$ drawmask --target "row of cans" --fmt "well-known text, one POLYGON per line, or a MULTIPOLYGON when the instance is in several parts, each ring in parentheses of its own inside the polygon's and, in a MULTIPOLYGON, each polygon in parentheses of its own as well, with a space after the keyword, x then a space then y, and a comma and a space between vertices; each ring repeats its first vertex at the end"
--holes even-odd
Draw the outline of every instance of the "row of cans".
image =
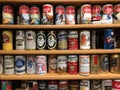
MULTIPOLYGON (((58 5, 54 7, 52 4, 46 4, 42 5, 41 9, 40 10, 40 6, 38 6, 34 5, 29 8, 29 6, 27 5, 23 5, 19 6, 17 21, 17 24, 43 24, 47 25, 47 24, 51 25, 55 23, 57 25, 74 24, 78 23, 79 24, 105 24, 120 23, 120 3, 114 6, 111 4, 107 4, 100 6, 102 5, 97 5, 85 4, 81 5, 76 11, 76 7, 73 5, 68 5, 66 6, 62 5, 58 5)), ((4 5, 2 11, 2 23, 5 24, 14 24, 14 13, 15 13, 12 6, 8 5, 4 5)))
POLYGON ((31 74, 38 74, 42 75, 48 73, 46 72, 50 73, 67 74, 78 74, 78 73, 85 76, 90 74, 110 73, 108 72, 119 74, 120 72, 120 56, 119 54, 115 54, 109 55, 106 54, 102 55, 79 55, 79 57, 78 59, 78 55, 48 55, 48 57, 45 55, 27 55, 26 57, 23 55, 16 55, 15 57, 11 55, 5 55, 0 57, 0 74, 4 73, 4 74, 8 75, 13 74, 26 74, 24 73, 31 74))
POLYGON ((36 80, 28 81, 24 81, 26 80, 22 81, 1 81, 1 90, 120 90, 120 80, 101 80, 95 79, 97 80, 51 80, 47 81, 43 80, 35 81, 36 80))

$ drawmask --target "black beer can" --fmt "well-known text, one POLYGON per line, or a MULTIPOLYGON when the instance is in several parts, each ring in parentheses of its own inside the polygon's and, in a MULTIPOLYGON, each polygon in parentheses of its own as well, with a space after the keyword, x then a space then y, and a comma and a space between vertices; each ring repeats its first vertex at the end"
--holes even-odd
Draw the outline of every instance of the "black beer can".
POLYGON ((42 80, 40 81, 38 81, 38 90, 47 90, 47 82, 42 80))

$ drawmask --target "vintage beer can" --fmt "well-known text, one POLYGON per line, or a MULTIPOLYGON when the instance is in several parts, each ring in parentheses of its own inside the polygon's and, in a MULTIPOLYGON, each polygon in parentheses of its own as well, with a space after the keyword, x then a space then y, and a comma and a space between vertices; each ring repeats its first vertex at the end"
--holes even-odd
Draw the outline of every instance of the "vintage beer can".
POLYGON ((40 10, 38 6, 32 6, 30 9, 30 24, 35 24, 36 25, 40 24, 40 10))
POLYGON ((91 11, 91 5, 89 4, 85 4, 81 6, 81 24, 91 24, 91 13, 92 9, 91 11))
POLYGON ((102 84, 101 86, 101 80, 95 79, 97 80, 91 80, 91 90, 102 90, 102 86, 101 88, 102 84))
POLYGON ((101 20, 102 16, 101 15, 101 6, 99 5, 94 5, 92 8, 92 24, 101 24, 101 20))
POLYGON ((53 22, 54 20, 53 7, 53 5, 49 4, 44 4, 42 7, 42 24, 48 25, 47 24, 51 25, 55 23, 53 22))
POLYGON ((113 29, 107 29, 105 30, 104 31, 104 49, 114 49, 115 46, 114 45, 115 41, 115 37, 113 29))
POLYGON ((57 47, 57 35, 56 31, 50 30, 52 31, 48 31, 47 36, 47 48, 50 49, 56 49, 57 47))
POLYGON ((71 5, 67 5, 69 6, 66 6, 66 24, 75 24, 76 22, 76 18, 75 13, 76 15, 76 10, 75 6, 71 5))
POLYGON ((112 18, 113 12, 113 5, 111 4, 105 4, 104 6, 103 4, 102 11, 103 15, 102 13, 102 19, 101 23, 104 24, 112 24, 113 22, 113 16, 112 18))
POLYGON ((25 32, 21 30, 17 30, 19 31, 16 31, 16 49, 19 50, 24 50, 25 48, 25 32))
POLYGON ((81 80, 80 83, 80 90, 90 90, 90 80, 81 80))
POLYGON ((35 74, 36 72, 36 60, 35 55, 27 55, 27 73, 30 74, 35 74))
POLYGON ((77 50, 78 48, 78 31, 74 31, 76 30, 72 31, 68 31, 68 49, 71 50, 77 50))
POLYGON ((63 5, 57 5, 55 9, 55 24, 58 25, 65 25, 65 9, 63 5))
POLYGON ((108 73, 109 71, 109 55, 105 54, 101 55, 100 56, 100 72, 103 73, 108 73))
POLYGON ((5 55, 4 58, 4 74, 11 75, 9 74, 14 74, 14 57, 11 55, 5 55))
POLYGON ((47 85, 46 81, 40 80, 42 81, 38 81, 38 90, 47 90, 47 85))
POLYGON ((110 72, 115 73, 120 73, 120 56, 117 54, 113 54, 111 55, 110 56, 110 72))
POLYGON ((112 80, 112 90, 120 90, 120 80, 112 80))
POLYGON ((35 31, 29 30, 30 31, 26 31, 26 41, 25 39, 26 43, 26 49, 28 50, 32 50, 36 49, 36 35, 35 31))
POLYGON ((90 49, 90 44, 91 46, 90 39, 90 31, 86 31, 88 30, 84 31, 86 30, 80 32, 80 49, 90 49))
POLYGON ((0 55, 0 74, 4 73, 3 72, 3 64, 4 66, 3 61, 3 57, 4 56, 0 55))
POLYGON ((38 74, 42 75, 47 73, 47 59, 46 55, 37 55, 36 58, 36 70, 37 74, 38 74))
POLYGON ((57 73, 62 74, 66 74, 67 72, 67 56, 65 55, 58 55, 57 58, 57 73))
POLYGON ((114 13, 113 14, 114 24, 120 24, 120 4, 118 4, 114 6, 114 13))
POLYGON ((48 64, 49 62, 48 67, 48 72, 51 73, 56 73, 57 71, 57 56, 55 55, 48 55, 48 64))
POLYGON ((16 55, 15 58, 15 73, 18 74, 25 74, 26 72, 26 59, 24 55, 16 55))
POLYGON ((100 72, 100 65, 99 60, 100 62, 99 57, 99 55, 91 55, 91 73, 94 74, 99 74, 100 72))
POLYGON ((30 8, 26 5, 21 5, 19 8, 19 13, 17 23, 20 24, 29 24, 30 22, 30 17, 29 12, 30 14, 29 9, 30 8))
POLYGON ((36 38, 37 43, 36 41, 37 45, 37 49, 42 50, 40 49, 45 49, 46 47, 46 36, 45 31, 38 31, 37 34, 37 38, 36 36, 37 40, 36 38))
POLYGON ((77 80, 70 80, 69 85, 69 90, 79 90, 80 82, 77 80))
POLYGON ((112 90, 112 80, 102 80, 102 90, 112 90))
POLYGON ((48 90, 59 90, 58 87, 58 81, 54 80, 50 80, 49 82, 48 80, 48 90))
POLYGON ((76 55, 68 55, 68 74, 77 74, 78 72, 78 56, 76 55))
POLYGON ((92 49, 96 49, 97 47, 97 46, 96 42, 97 44, 96 39, 97 41, 96 37, 97 39, 96 32, 97 31, 93 30, 91 32, 91 47, 92 49))
POLYGON ((13 7, 9 5, 4 5, 2 11, 2 24, 14 24, 14 14, 13 16, 14 12, 13 7))
POLYGON ((68 85, 68 81, 66 80, 60 80, 59 83, 59 90, 69 90, 68 85))
POLYGON ((24 90, 29 90, 29 82, 26 80, 22 80, 21 83, 21 89, 24 90))
POLYGON ((58 32, 58 49, 63 50, 68 48, 67 39, 67 31, 63 30, 59 31, 58 32))
POLYGON ((1 90, 12 90, 12 82, 10 81, 1 81, 1 90))
POLYGON ((12 31, 3 31, 2 35, 3 37, 3 50, 12 50, 13 48, 13 38, 12 31))
POLYGON ((33 80, 31 81, 29 81, 29 90, 38 90, 38 82, 33 80))
POLYGON ((88 55, 79 55, 79 74, 82 75, 89 75, 90 73, 90 56, 88 55))

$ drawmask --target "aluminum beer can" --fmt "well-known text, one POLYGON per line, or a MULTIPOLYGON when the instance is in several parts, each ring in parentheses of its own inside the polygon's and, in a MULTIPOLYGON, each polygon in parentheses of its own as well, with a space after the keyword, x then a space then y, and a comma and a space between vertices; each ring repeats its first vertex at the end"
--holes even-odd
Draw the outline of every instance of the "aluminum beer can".
POLYGON ((80 90, 90 90, 90 80, 81 80, 80 83, 80 90))
POLYGON ((112 90, 120 90, 120 80, 112 80, 112 90))
POLYGON ((68 85, 68 81, 66 80, 60 80, 59 83, 59 90, 69 90, 68 85))
POLYGON ((19 31, 16 31, 16 49, 19 50, 24 50, 25 48, 25 32, 21 30, 17 30, 19 31))
POLYGON ((4 56, 0 55, 0 74, 4 73, 3 72, 3 57, 4 56))
POLYGON ((4 74, 11 75, 9 74, 14 74, 14 57, 11 55, 5 55, 4 58, 4 74))
POLYGON ((26 60, 24 55, 16 55, 15 58, 15 73, 20 75, 21 74, 25 74, 26 72, 26 60))
POLYGON ((25 39, 26 43, 26 49, 28 50, 32 50, 36 49, 36 35, 35 31, 29 30, 30 31, 26 31, 26 41, 25 39))
POLYGON ((1 81, 1 90, 12 90, 12 82, 10 81, 1 81))
POLYGON ((14 15, 13 7, 9 5, 4 5, 2 11, 2 24, 14 24, 14 18, 13 13, 14 15))
POLYGON ((102 80, 102 90, 112 90, 112 80, 102 80))
POLYGON ((111 4, 105 4, 104 6, 103 4, 102 11, 103 15, 102 13, 102 19, 101 23, 104 24, 112 24, 113 22, 113 16, 112 18, 113 12, 113 5, 111 4))
POLYGON ((90 44, 91 46, 90 39, 90 31, 86 31, 88 30, 84 31, 86 30, 80 32, 80 49, 90 49, 90 44))
POLYGON ((53 9, 53 5, 49 4, 44 4, 42 7, 42 24, 48 25, 46 24, 51 25, 55 23, 53 22, 54 20, 53 16, 54 18, 53 9))
POLYGON ((68 49, 71 50, 77 50, 78 48, 78 31, 74 31, 76 30, 72 31, 68 31, 68 49))
POLYGON ((88 55, 79 55, 79 74, 81 75, 85 75, 85 76, 90 74, 90 56, 88 55))
POLYGON ((36 58, 36 70, 37 74, 38 74, 42 75, 47 73, 47 56, 45 55, 37 55, 36 58))
POLYGON ((68 74, 77 74, 78 72, 78 56, 76 55, 68 55, 68 74))
POLYGON ((80 83, 78 80, 70 80, 69 85, 70 89, 69 87, 69 90, 81 90, 79 89, 80 83))
POLYGON ((66 7, 66 24, 75 24, 76 22, 76 18, 75 13, 76 15, 76 10, 75 6, 71 5, 70 5, 66 7))
POLYGON ((54 80, 50 80, 49 82, 48 80, 48 90, 59 90, 58 87, 58 81, 54 80))
POLYGON ((35 55, 27 55, 27 73, 30 74, 35 74, 36 72, 36 60, 35 55))
POLYGON ((91 80, 91 90, 102 90, 101 84, 101 80, 95 79, 97 80, 91 80))
POLYGON ((42 81, 38 81, 38 90, 47 90, 47 85, 46 81, 40 80, 42 81))
POLYGON ((92 9, 91 11, 91 5, 89 4, 85 4, 81 6, 81 24, 91 24, 91 13, 92 9))
POLYGON ((12 31, 3 31, 2 35, 3 37, 3 50, 12 50, 13 48, 13 36, 12 38, 13 34, 12 36, 12 31))

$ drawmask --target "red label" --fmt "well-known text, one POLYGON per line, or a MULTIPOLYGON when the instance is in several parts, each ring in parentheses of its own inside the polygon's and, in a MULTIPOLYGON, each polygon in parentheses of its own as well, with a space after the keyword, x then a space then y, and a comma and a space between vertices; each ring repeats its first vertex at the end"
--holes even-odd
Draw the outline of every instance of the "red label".
POLYGON ((118 6, 117 4, 114 8, 114 12, 120 12, 120 3, 118 6))
POLYGON ((51 12, 52 7, 50 6, 43 6, 43 13, 46 13, 51 12))
POLYGON ((93 60, 94 58, 94 65, 97 65, 98 63, 98 56, 96 55, 95 54, 93 60))
POLYGON ((112 88, 117 89, 119 89, 120 90, 120 81, 118 82, 113 80, 112 83, 112 88))
POLYGON ((75 7, 73 6, 68 6, 66 9, 66 14, 75 14, 75 7))
POLYGON ((103 13, 112 14, 113 12, 113 6, 111 5, 105 5, 103 8, 103 13))
POLYGON ((83 6, 83 8, 82 9, 83 13, 91 13, 91 6, 89 5, 87 6, 83 6))
POLYGON ((30 10, 30 14, 39 14, 40 12, 39 8, 37 7, 31 7, 30 10))
POLYGON ((62 81, 64 82, 59 82, 59 87, 60 89, 64 89, 68 87, 68 81, 62 81))
POLYGON ((92 10, 92 14, 99 14, 101 11, 101 7, 99 6, 93 6, 92 10))
POLYGON ((13 14, 13 8, 10 6, 4 6, 3 8, 3 12, 6 13, 13 14))
POLYGON ((5 44, 10 43, 10 40, 8 35, 4 34, 3 37, 3 43, 5 44))
POLYGON ((71 74, 77 74, 78 72, 78 66, 77 62, 68 62, 68 73, 71 74))
POLYGON ((10 86, 9 83, 6 87, 6 90, 12 90, 11 84, 10 86))
POLYGON ((68 41, 68 47, 70 50, 74 50, 78 49, 78 39, 76 38, 69 38, 68 41))
POLYGON ((29 14, 29 7, 27 6, 20 6, 19 10, 19 14, 29 14))
POLYGON ((56 6, 56 11, 55 12, 59 14, 64 14, 64 7, 60 6, 58 6, 57 8, 56 6))

